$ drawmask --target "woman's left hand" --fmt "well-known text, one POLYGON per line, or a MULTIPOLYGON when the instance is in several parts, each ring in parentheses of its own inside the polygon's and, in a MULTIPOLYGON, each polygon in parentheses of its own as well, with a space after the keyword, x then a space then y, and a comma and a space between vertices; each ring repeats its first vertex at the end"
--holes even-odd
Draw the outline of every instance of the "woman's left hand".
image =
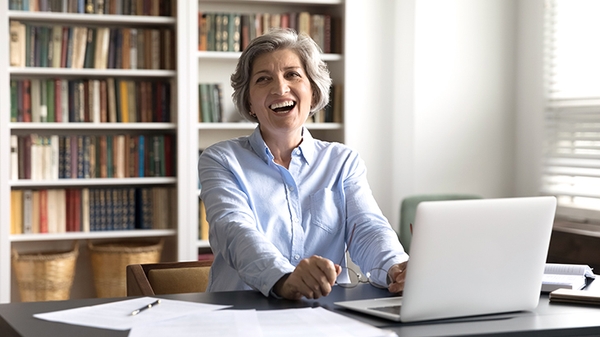
POLYGON ((388 286, 388 290, 392 293, 399 293, 403 291, 405 282, 407 262, 397 264, 393 265, 388 271, 388 275, 391 281, 391 282, 388 286))

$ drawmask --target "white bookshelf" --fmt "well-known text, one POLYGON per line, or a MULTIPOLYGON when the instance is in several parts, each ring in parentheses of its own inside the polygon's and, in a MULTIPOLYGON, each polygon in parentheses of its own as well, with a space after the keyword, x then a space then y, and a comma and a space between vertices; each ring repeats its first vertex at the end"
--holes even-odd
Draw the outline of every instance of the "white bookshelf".
MULTIPOLYGON (((195 185, 189 181, 196 183, 195 158, 190 158, 187 143, 191 134, 196 135, 196 130, 187 108, 192 90, 190 83, 196 83, 195 74, 186 73, 192 60, 196 60, 185 49, 196 45, 190 41, 188 31, 196 31, 196 18, 190 16, 187 2, 178 0, 177 11, 173 17, 122 15, 106 15, 16 11, 8 10, 8 2, 4 2, 0 9, 0 34, 5 52, 0 54, 0 107, 0 158, 10 158, 10 136, 35 133, 47 135, 58 134, 64 135, 83 134, 130 134, 151 133, 174 134, 177 146, 173 156, 177 170, 174 177, 117 178, 38 180, 23 180, 11 181, 9 177, 10 160, 0 160, 0 303, 19 301, 18 291, 11 266, 11 248, 24 252, 48 251, 60 247, 70 247, 75 241, 80 241, 80 252, 88 240, 108 242, 132 239, 165 239, 163 258, 169 260, 192 260, 197 258, 197 243, 189 241, 190 231, 198 217, 190 211, 190 204, 194 205, 197 198, 195 185), (103 186, 111 187, 126 186, 147 187, 158 186, 175 187, 177 192, 176 223, 171 224, 169 229, 51 233, 10 235, 10 194, 12 189, 81 188, 103 186), (79 25, 94 27, 112 27, 167 28, 175 30, 176 60, 176 70, 72 69, 63 68, 9 67, 9 23, 13 20, 38 24, 79 25), (138 80, 149 79, 170 80, 172 84, 171 97, 173 112, 172 123, 10 123, 10 80, 31 78, 100 79, 109 77, 138 80)), ((72 291, 78 297, 93 297, 94 293, 90 292, 91 276, 89 271, 78 271, 72 291)), ((84 267, 90 262, 78 261, 77 268, 84 267)), ((80 254, 79 260, 90 258, 87 253, 80 254)))

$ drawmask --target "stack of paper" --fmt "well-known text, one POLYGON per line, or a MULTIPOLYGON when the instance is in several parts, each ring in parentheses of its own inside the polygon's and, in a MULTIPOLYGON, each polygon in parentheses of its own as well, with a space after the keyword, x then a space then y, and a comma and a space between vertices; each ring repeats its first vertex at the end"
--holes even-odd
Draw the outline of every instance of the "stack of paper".
POLYGON ((115 330, 130 330, 129 337, 167 336, 186 337, 184 336, 223 337, 243 336, 268 337, 284 336, 295 337, 317 336, 364 337, 398 337, 395 333, 372 326, 322 308, 307 308, 259 311, 253 310, 220 310, 231 306, 198 303, 174 300, 160 299, 160 304, 155 304, 158 298, 145 297, 134 299, 34 315, 36 318, 63 323, 115 330), (131 314, 136 311, 140 313, 131 314))
POLYGON ((163 321, 153 325, 135 327, 130 332, 129 337, 168 336, 187 337, 185 336, 222 337, 252 336, 257 337, 281 337, 331 336, 350 337, 358 336, 369 337, 398 337, 394 332, 377 328, 372 326, 322 308, 312 308, 255 311, 257 310, 222 310, 203 313, 199 312, 167 321, 163 321))
POLYGON ((585 286, 588 278, 594 278, 595 276, 590 267, 586 265, 568 264, 558 264, 548 263, 546 265, 542 281, 542 285, 541 292, 550 292, 560 288, 580 290, 585 286))

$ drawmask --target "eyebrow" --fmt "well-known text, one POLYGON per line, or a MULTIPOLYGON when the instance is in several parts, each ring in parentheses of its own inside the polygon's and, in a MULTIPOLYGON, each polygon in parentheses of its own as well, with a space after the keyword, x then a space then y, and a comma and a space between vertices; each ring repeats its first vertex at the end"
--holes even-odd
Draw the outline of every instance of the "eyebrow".
MULTIPOLYGON (((282 69, 285 71, 292 70, 303 69, 302 66, 298 65, 300 66, 289 66, 282 69)), ((259 70, 256 72, 251 74, 251 76, 254 76, 258 74, 265 73, 270 74, 271 72, 272 71, 265 69, 261 69, 263 70, 259 70)))

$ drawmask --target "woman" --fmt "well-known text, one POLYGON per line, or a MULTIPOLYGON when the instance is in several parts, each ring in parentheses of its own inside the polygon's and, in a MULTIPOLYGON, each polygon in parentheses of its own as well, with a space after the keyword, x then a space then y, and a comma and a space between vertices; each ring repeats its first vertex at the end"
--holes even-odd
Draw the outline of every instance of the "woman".
POLYGON ((210 230, 209 241, 215 255, 207 291, 255 289, 265 294, 289 299, 316 298, 328 295, 346 263, 345 251, 347 242, 350 254, 363 271, 381 268, 388 272, 388 280, 378 280, 393 292, 400 292, 403 288, 407 256, 397 239, 396 235, 376 204, 366 179, 366 168, 356 153, 342 144, 315 140, 304 126, 307 118, 327 105, 331 80, 316 44, 308 37, 289 30, 274 30, 253 40, 242 54, 231 80, 234 91, 233 100, 243 117, 259 124, 252 135, 217 143, 204 150, 199 160, 199 176, 202 187, 201 197, 205 204, 210 230))

